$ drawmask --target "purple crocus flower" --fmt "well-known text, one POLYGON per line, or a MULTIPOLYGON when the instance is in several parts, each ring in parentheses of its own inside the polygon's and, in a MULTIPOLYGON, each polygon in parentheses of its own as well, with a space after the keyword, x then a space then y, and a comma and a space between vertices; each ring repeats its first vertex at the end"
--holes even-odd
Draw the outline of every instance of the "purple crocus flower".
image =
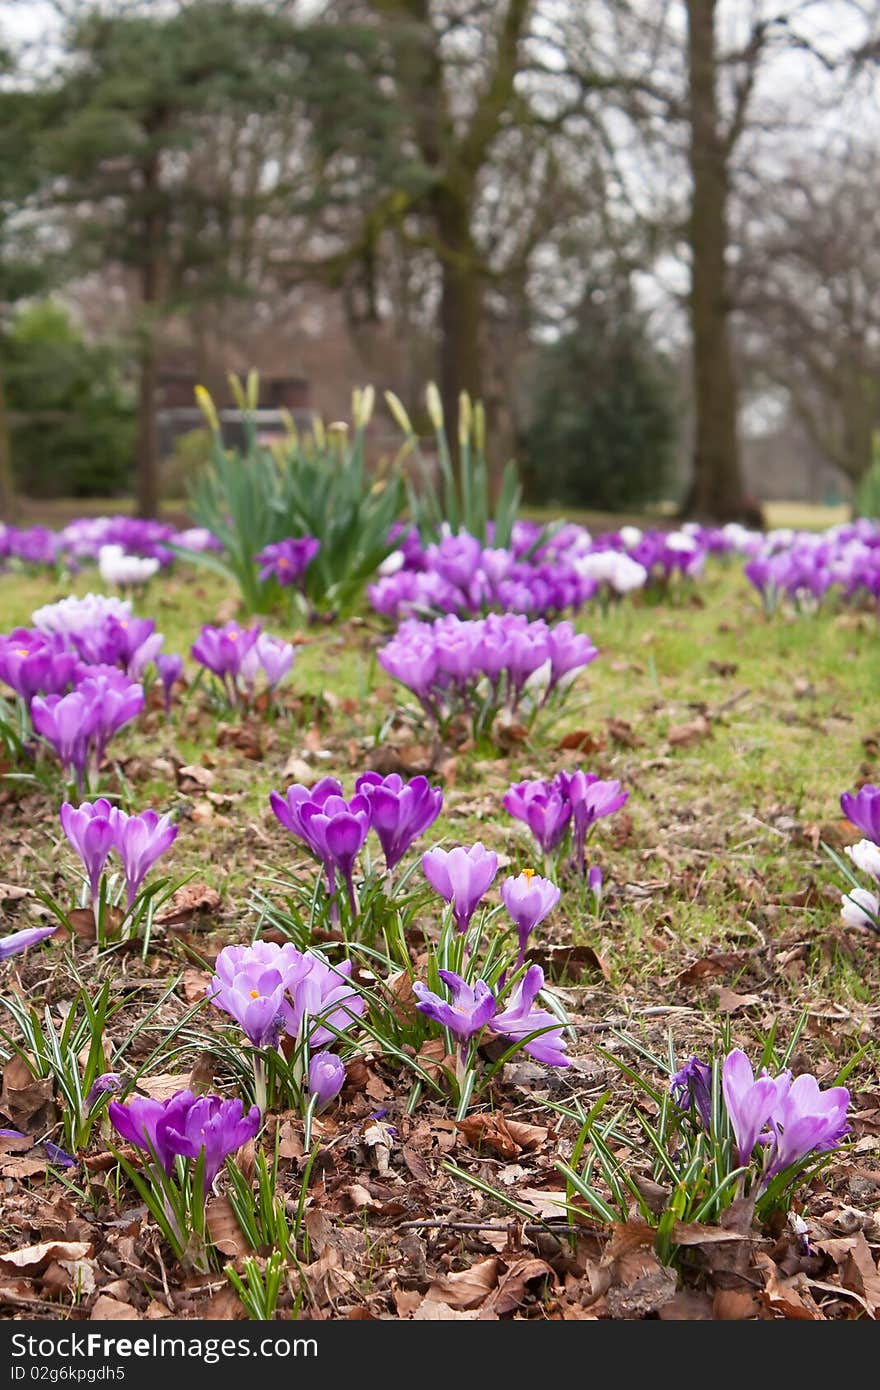
POLYGON ((320 549, 320 542, 315 538, 308 537, 290 538, 268 545, 253 558, 260 567, 258 578, 261 583, 273 577, 281 587, 291 586, 299 581, 320 549))
POLYGON ((79 660, 75 653, 64 650, 58 639, 35 630, 18 628, 6 637, 0 638, 0 677, 27 704, 38 694, 62 694, 73 684, 79 669, 79 660))
POLYGON ((292 1003, 292 1009, 287 1021, 287 1030, 292 1037, 299 1038, 307 1033, 310 1045, 316 1047, 332 1043, 338 1034, 347 1030, 366 1010, 366 1000, 349 982, 353 963, 349 960, 332 967, 317 952, 307 951, 302 958, 302 969, 288 975, 287 986, 292 1003))
POLYGON ((62 803, 59 814, 62 826, 69 843, 81 860, 88 878, 92 901, 97 900, 101 876, 109 854, 115 843, 116 833, 116 813, 108 800, 102 798, 92 803, 82 803, 77 809, 69 802, 62 803))
POLYGON ((225 1100, 215 1096, 193 1097, 191 1092, 183 1092, 178 1095, 188 1097, 189 1103, 180 1105, 168 1118, 166 1133, 168 1143, 174 1147, 175 1153, 196 1160, 204 1150, 204 1191, 209 1191, 226 1158, 256 1136, 260 1128, 261 1114, 259 1107, 254 1105, 245 1113, 242 1101, 238 1098, 225 1100))
POLYGON ((551 665, 550 688, 555 687, 564 677, 584 668, 598 656, 598 650, 587 635, 577 633, 572 623, 567 621, 557 624, 549 630, 548 640, 551 665))
POLYGON ((425 853, 422 858, 423 872, 431 885, 452 907, 457 930, 465 933, 478 904, 494 880, 498 866, 497 853, 487 850, 479 840, 468 849, 457 847, 449 851, 438 848, 425 853))
POLYGON ((247 652, 241 662, 240 674, 249 692, 253 691, 258 676, 261 671, 265 676, 269 692, 273 691, 289 672, 294 661, 295 651, 293 645, 282 640, 261 632, 256 642, 247 652))
POLYGON ((495 1015, 496 1001, 491 989, 483 980, 478 979, 471 988, 461 976, 452 971, 440 969, 438 973, 449 989, 452 999, 451 1003, 431 991, 424 983, 417 981, 412 985, 419 1002, 415 1007, 427 1017, 447 1028, 463 1045, 478 1034, 495 1015))
POLYGON ((216 973, 206 991, 206 998, 234 1018, 254 1047, 277 1047, 281 1033, 285 1030, 292 1017, 291 1003, 286 996, 287 978, 279 969, 265 965, 258 960, 246 957, 238 962, 238 968, 224 971, 226 979, 216 973))
POLYGON ((880 785, 866 784, 855 794, 846 792, 841 795, 840 802, 844 815, 870 840, 876 844, 880 844, 880 785))
POLYGON ((108 1106, 108 1114, 112 1124, 123 1139, 147 1153, 152 1149, 165 1173, 169 1176, 173 1169, 176 1150, 167 1137, 169 1110, 176 1114, 183 1106, 187 1097, 192 1100, 192 1092, 184 1091, 175 1094, 170 1100, 163 1102, 134 1094, 126 1103, 111 1101, 108 1106))
POLYGON ((570 803, 572 810, 573 836, 576 862, 582 874, 585 870, 585 843, 592 826, 600 819, 613 814, 628 801, 628 791, 621 791, 620 781, 602 781, 595 774, 585 773, 579 769, 573 773, 559 772, 554 782, 562 796, 570 803))
POLYGON ((149 809, 137 815, 129 816, 117 809, 115 813, 115 846, 120 855, 126 879, 128 906, 132 905, 140 885, 153 865, 170 847, 178 833, 178 826, 172 824, 168 815, 159 816, 154 810, 149 809))
POLYGON ((603 875, 601 867, 594 865, 589 868, 587 877, 588 889, 593 896, 597 912, 601 901, 603 886, 603 875))
POLYGON ((92 1108, 103 1094, 120 1094, 123 1084, 121 1074, 109 1072, 98 1076, 91 1087, 86 1097, 86 1106, 92 1108))
POLYGON ((433 788, 424 776, 417 776, 405 784, 398 774, 392 773, 383 778, 376 772, 368 771, 356 780, 356 792, 364 796, 369 804, 371 828, 376 832, 382 847, 387 869, 392 870, 417 838, 438 818, 442 807, 443 796, 441 788, 433 788))
POLYGON ((540 779, 523 781, 511 786, 503 797, 503 804, 507 812, 527 825, 544 854, 550 854, 558 847, 565 833, 572 815, 572 806, 562 795, 557 787, 540 779))
POLYGON ((568 1066, 569 1060, 566 1055, 567 1044, 559 1020, 548 1010, 535 1006, 534 1001, 545 983, 542 968, 534 964, 528 970, 510 997, 506 1008, 491 1020, 491 1031, 497 1035, 522 1044, 524 1050, 538 1061, 549 1065, 568 1066), (545 1030, 536 1037, 523 1041, 539 1030, 545 1030))
POLYGON ((514 969, 518 969, 524 961, 528 938, 533 929, 546 917, 559 901, 560 889, 548 879, 537 875, 533 869, 527 869, 517 876, 505 879, 500 887, 502 900, 515 924, 518 936, 519 950, 514 969))
POLYGON ((159 653, 154 661, 163 689, 166 716, 170 714, 171 704, 171 694, 173 686, 181 677, 183 673, 183 659, 179 654, 159 653))
POLYGON ((0 938, 0 962, 20 953, 52 936, 56 930, 55 926, 41 928, 31 928, 23 929, 0 938))
POLYGON ((712 1067, 693 1056, 672 1078, 670 1085, 670 1092, 674 1100, 681 1110, 697 1114, 704 1130, 710 1132, 712 1124, 712 1067))
POLYGON ((204 625, 191 649, 192 656, 221 679, 231 701, 236 700, 236 683, 244 658, 257 641, 262 629, 258 626, 243 630, 237 622, 229 621, 222 627, 204 625))
POLYGON ((733 1049, 725 1059, 722 1070, 722 1088, 725 1104, 737 1144, 737 1160, 739 1167, 747 1164, 759 1139, 768 1137, 767 1125, 771 1115, 784 1097, 791 1083, 790 1073, 786 1072, 774 1079, 764 1072, 756 1079, 750 1062, 743 1050, 733 1049))
POLYGON ((254 1137, 259 1130, 261 1119, 260 1109, 254 1105, 245 1115, 241 1099, 223 1100, 215 1096, 195 1097, 191 1091, 184 1089, 163 1102, 136 1096, 126 1104, 110 1102, 108 1112, 112 1123, 123 1138, 146 1152, 153 1150, 166 1174, 171 1175, 177 1155, 195 1160, 205 1150, 204 1187, 207 1194, 226 1157, 254 1137))
POLYGON ((31 717, 34 728, 53 748, 63 768, 76 777, 78 785, 82 788, 85 771, 88 764, 99 713, 92 699, 78 689, 67 695, 36 696, 31 703, 31 717))
POLYGON ((851 1093, 841 1086, 822 1091, 812 1074, 802 1074, 795 1079, 786 1090, 770 1115, 770 1127, 776 1144, 764 1180, 765 1186, 775 1176, 793 1164, 800 1162, 812 1153, 822 1153, 833 1149, 850 1128, 846 1118, 851 1093))
POLYGON ((338 869, 345 883, 352 912, 357 913, 357 903, 353 883, 354 864, 369 831, 370 825, 369 804, 364 796, 356 795, 347 802, 343 796, 330 795, 320 804, 312 799, 302 802, 298 812, 304 838, 325 865, 329 883, 333 882, 333 872, 338 869))
POLYGON ((345 1067, 340 1058, 327 1050, 314 1054, 309 1062, 308 1085, 310 1094, 316 1098, 316 1108, 319 1113, 338 1095, 345 1081, 345 1067))
POLYGON ((76 690, 92 703, 95 712, 93 737, 95 761, 99 763, 109 739, 144 708, 144 692, 141 684, 130 680, 124 673, 111 666, 96 666, 87 669, 87 673, 78 682, 76 690))

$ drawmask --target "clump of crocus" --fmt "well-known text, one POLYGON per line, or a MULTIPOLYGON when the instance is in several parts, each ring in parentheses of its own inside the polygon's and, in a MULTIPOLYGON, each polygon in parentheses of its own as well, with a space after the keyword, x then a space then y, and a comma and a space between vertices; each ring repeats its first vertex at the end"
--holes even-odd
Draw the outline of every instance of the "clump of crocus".
POLYGON ((459 712, 470 718, 476 735, 488 730, 501 709, 514 714, 527 703, 533 714, 556 689, 566 685, 599 654, 587 635, 576 633, 570 623, 558 624, 554 629, 542 620, 530 623, 523 615, 511 613, 464 621, 451 614, 428 624, 414 619, 403 622, 392 640, 377 654, 384 669, 416 695, 430 719, 442 725, 459 712))
POLYGON ((529 936, 536 926, 545 919, 559 901, 561 889, 548 879, 536 874, 534 870, 527 868, 519 875, 506 878, 501 885, 502 900, 516 927, 519 946, 514 968, 518 970, 524 961, 529 936))
POLYGON ((814 1075, 804 1074, 794 1079, 787 1069, 774 1078, 764 1071, 756 1078, 747 1056, 738 1048, 727 1055, 722 1068, 722 1089, 726 1109, 735 1138, 738 1166, 751 1165, 757 1147, 757 1164, 762 1192, 776 1176, 816 1155, 833 1150, 849 1129, 847 1114, 850 1098, 849 1091, 841 1086, 822 1091, 814 1075))
POLYGON ((586 873, 586 843, 597 821, 613 814, 627 802, 629 792, 622 790, 619 781, 605 781, 590 773, 578 769, 572 773, 561 771, 550 781, 543 779, 526 780, 512 785, 503 797, 503 805, 509 813, 526 824, 546 858, 554 854, 560 847, 567 833, 571 834, 573 865, 582 876, 586 873))
POLYGON ((266 1064, 270 1052, 279 1048, 283 1034, 294 1041, 293 1067, 294 1081, 314 1092, 310 1069, 319 1048, 324 1061, 320 1070, 325 1104, 330 1102, 328 1049, 365 1011, 366 1001, 350 983, 352 964, 349 960, 334 967, 315 951, 300 952, 294 945, 259 941, 249 946, 225 947, 217 957, 214 976, 205 996, 236 1021, 255 1049, 254 1070, 258 1101, 266 1108, 266 1064))
POLYGON ((169 814, 161 816, 151 808, 139 814, 129 814, 102 798, 92 803, 82 803, 78 808, 65 801, 60 810, 61 825, 69 842, 82 861, 89 883, 92 902, 97 907, 100 881, 108 856, 113 849, 119 854, 125 878, 128 909, 132 907, 146 875, 160 857, 168 850, 178 834, 179 827, 171 822, 169 814))
POLYGON ((221 627, 204 626, 191 649, 193 657, 219 678, 229 703, 233 705, 250 702, 255 694, 258 677, 262 674, 271 693, 291 669, 295 653, 292 645, 262 632, 259 624, 245 630, 233 621, 221 627))
POLYGON ((346 800, 341 782, 334 778, 323 778, 311 788, 299 783, 289 787, 284 795, 274 790, 270 795, 272 810, 281 824, 304 843, 324 868, 329 894, 334 896, 337 885, 337 873, 342 874, 352 912, 358 911, 354 883, 355 862, 371 829, 376 833, 383 850, 387 870, 392 870, 414 842, 436 819, 442 806, 442 790, 431 787, 425 777, 416 777, 405 783, 396 773, 384 777, 369 770, 357 779, 354 797, 346 800))
POLYGON ((448 851, 440 848, 426 852, 422 858, 423 871, 430 884, 451 906, 456 928, 461 933, 466 932, 477 906, 493 882, 498 869, 498 856, 478 841, 468 849, 458 847, 448 851))
POLYGON ((194 1161, 204 1151, 204 1188, 207 1195, 226 1157, 256 1136, 261 1124, 260 1110, 255 1104, 246 1113, 240 1099, 224 1100, 215 1096, 195 1096, 191 1090, 181 1090, 163 1102, 135 1095, 126 1103, 113 1101, 107 1106, 110 1120, 123 1139, 156 1158, 166 1175, 170 1175, 178 1157, 194 1161))
POLYGON ((487 982, 478 978, 470 983, 454 971, 441 969, 438 974, 449 990, 450 1000, 445 999, 420 981, 414 982, 413 989, 418 1000, 417 1009, 426 1017, 448 1029, 457 1043, 456 1070, 459 1093, 459 1119, 466 1108, 475 1084, 474 1070, 476 1051, 483 1037, 497 1037, 519 1046, 538 1061, 555 1066, 568 1066, 567 1045, 559 1019, 548 1010, 535 1005, 535 1001, 544 984, 543 972, 539 966, 531 966, 511 991, 503 1009, 498 1008, 500 1001, 487 982))
POLYGON ((35 696, 31 702, 31 717, 34 728, 54 750, 69 776, 74 777, 81 792, 86 781, 95 777, 110 738, 143 709, 144 689, 116 668, 101 666, 90 668, 90 674, 82 677, 69 695, 35 696))

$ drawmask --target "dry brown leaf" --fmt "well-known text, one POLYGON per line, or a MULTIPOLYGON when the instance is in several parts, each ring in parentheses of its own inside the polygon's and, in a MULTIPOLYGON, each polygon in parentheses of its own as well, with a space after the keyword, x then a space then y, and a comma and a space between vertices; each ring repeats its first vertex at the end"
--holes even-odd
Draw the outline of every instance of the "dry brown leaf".
POLYGON ((810 1294, 806 1275, 798 1274, 789 1279, 782 1278, 776 1265, 769 1255, 759 1251, 753 1260, 764 1280, 763 1297, 769 1309, 790 1320, 825 1320, 824 1315, 810 1294))
POLYGON ((250 1247, 238 1222, 228 1196, 224 1195, 210 1199, 206 1207, 206 1219, 208 1232, 213 1243, 224 1255, 235 1257, 247 1255, 250 1251, 250 1247))
POLYGON ((741 952, 717 952, 701 958, 689 966, 679 974, 677 983, 684 987, 698 983, 707 978, 719 977, 742 967, 748 958, 741 952))
POLYGON ((557 751, 578 751, 588 755, 598 752, 604 749, 606 745, 606 740, 601 734, 595 735, 584 728, 567 733, 557 744, 557 751))
POLYGON ((620 718, 611 717, 606 720, 609 736, 614 743, 631 749, 642 746, 644 741, 635 731, 630 723, 620 718))
POLYGON ((685 747, 702 741, 711 736, 711 727, 708 719, 703 715, 699 715, 694 719, 681 724, 670 727, 666 736, 669 744, 676 747, 685 747))
POLYGON ((140 1320, 140 1315, 130 1304, 121 1302, 115 1298, 102 1293, 97 1298, 90 1314, 90 1319, 103 1321, 128 1320, 140 1320))
POLYGON ((510 1158, 517 1156, 522 1151, 522 1147, 513 1136, 501 1112, 497 1112, 468 1115, 464 1120, 456 1122, 456 1128, 473 1147, 484 1146, 501 1157, 510 1158))
POLYGON ((741 995, 723 986, 718 992, 717 1005, 718 1012, 732 1014, 744 1008, 751 1007, 762 1003, 761 996, 754 994, 741 995))
POLYGON ((214 913, 220 907, 221 899, 217 890, 203 883, 186 883, 174 893, 170 901, 163 910, 156 915, 155 921, 164 926, 172 926, 185 923, 198 913, 214 913))
POLYGON ((498 1284, 499 1259, 495 1256, 490 1256, 477 1262, 466 1270, 445 1275, 434 1281, 427 1292, 425 1301, 443 1304, 456 1310, 466 1310, 478 1307, 498 1284))
POLYGON ((46 1241, 0 1255, 0 1263, 4 1268, 29 1273, 36 1273, 43 1269, 51 1262, 57 1260, 79 1261, 88 1258, 94 1253, 94 1244, 84 1241, 46 1241))
POLYGON ((529 1292, 529 1285, 548 1280, 555 1283, 555 1273, 547 1262, 538 1258, 524 1258, 511 1265, 492 1294, 487 1298, 480 1311, 480 1319, 487 1319, 493 1316, 503 1316, 523 1304, 529 1292))

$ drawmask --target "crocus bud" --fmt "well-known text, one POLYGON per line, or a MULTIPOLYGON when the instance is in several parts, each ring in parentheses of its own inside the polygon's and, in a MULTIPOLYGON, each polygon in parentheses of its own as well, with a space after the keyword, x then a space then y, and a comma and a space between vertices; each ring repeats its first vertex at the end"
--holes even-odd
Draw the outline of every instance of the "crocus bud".
POLYGON ((470 440, 473 418, 473 413, 470 398, 466 391, 461 391, 459 398, 458 432, 459 442, 462 447, 466 446, 470 440))
POLYGON ((315 1054, 311 1059, 309 1067, 309 1091, 316 1099, 316 1108, 320 1113, 338 1095, 345 1081, 345 1067, 341 1060, 332 1052, 324 1051, 315 1054))
POLYGON ((603 876, 601 868, 596 865, 590 867, 588 874, 588 888, 594 897, 596 902, 597 908, 601 900, 603 885, 603 876))

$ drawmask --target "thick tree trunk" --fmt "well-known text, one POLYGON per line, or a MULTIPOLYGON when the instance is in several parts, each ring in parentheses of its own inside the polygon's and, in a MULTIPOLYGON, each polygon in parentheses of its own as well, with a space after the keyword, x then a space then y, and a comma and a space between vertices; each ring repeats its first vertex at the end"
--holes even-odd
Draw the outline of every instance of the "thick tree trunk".
POLYGON ((162 228, 159 206, 160 163, 158 154, 154 154, 142 168, 143 192, 147 210, 144 220, 144 260, 141 266, 141 291, 142 313, 138 352, 139 372, 137 426, 137 514, 146 519, 158 516, 160 500, 158 421, 156 417, 158 373, 155 309, 160 297, 160 279, 158 253, 162 228))
POLYGON ((683 512, 702 520, 722 522, 743 518, 748 512, 740 470, 737 433, 737 398, 729 331, 730 304, 725 256, 727 244, 728 154, 721 136, 717 100, 717 68, 714 25, 716 0, 687 0, 688 34, 690 142, 692 197, 689 235, 691 255, 690 315, 692 336, 695 430, 692 485, 683 512))
POLYGON ((11 453, 9 421, 4 385, 0 375, 0 520, 7 523, 14 522, 18 516, 18 507, 15 492, 11 453))
POLYGON ((434 201, 435 226, 441 246, 442 270, 440 317, 440 387, 451 444, 457 441, 457 414, 460 391, 467 390, 474 399, 481 399, 483 390, 482 354, 484 349, 483 336, 483 288, 479 259, 472 241, 468 201, 444 185, 437 190, 434 201))
POLYGON ((137 423, 137 509, 139 517, 154 518, 158 515, 160 502, 158 425, 156 413, 158 365, 152 326, 148 324, 143 328, 139 354, 139 369, 137 423))

